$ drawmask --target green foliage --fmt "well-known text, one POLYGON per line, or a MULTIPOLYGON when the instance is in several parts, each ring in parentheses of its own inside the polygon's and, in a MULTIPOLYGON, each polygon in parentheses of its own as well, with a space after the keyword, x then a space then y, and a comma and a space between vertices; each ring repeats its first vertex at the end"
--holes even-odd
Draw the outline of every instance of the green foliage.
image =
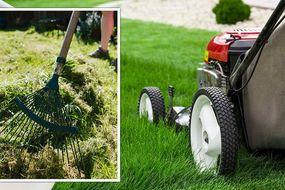
MULTIPOLYGON (((85 12, 81 14, 80 18, 80 22, 78 28, 77 26, 77 31, 76 36, 85 43, 93 43, 94 41, 97 42, 101 40, 101 19, 102 15, 101 12, 85 12)), ((114 30, 110 40, 111 43, 116 45, 117 43, 117 29, 116 18, 114 21, 114 30)))
MULTIPOLYGON (((0 24, 0 28, 4 29, 15 30, 27 30, 28 28, 28 33, 32 34, 32 33, 36 32, 47 35, 58 36, 58 37, 64 35, 64 31, 66 31, 67 27, 71 14, 72 13, 67 11, 60 13, 53 11, 48 11, 44 14, 40 15, 34 12, 16 13, 12 12, 0 12, 0 20, 2 24, 0 24)), ((101 37, 101 11, 81 11, 80 17, 76 33, 76 36, 85 43, 92 43, 100 41, 101 37)))
POLYGON ((220 0, 218 4, 213 8, 213 12, 215 13, 217 23, 224 24, 234 24, 240 21, 248 20, 249 19, 251 10, 250 11, 250 6, 244 4, 242 0, 220 0))
POLYGON ((80 20, 80 24, 78 28, 77 29, 77 37, 85 42, 88 42, 99 41, 101 37, 100 25, 101 23, 101 16, 97 13, 99 12, 86 12, 85 14, 81 14, 80 20))

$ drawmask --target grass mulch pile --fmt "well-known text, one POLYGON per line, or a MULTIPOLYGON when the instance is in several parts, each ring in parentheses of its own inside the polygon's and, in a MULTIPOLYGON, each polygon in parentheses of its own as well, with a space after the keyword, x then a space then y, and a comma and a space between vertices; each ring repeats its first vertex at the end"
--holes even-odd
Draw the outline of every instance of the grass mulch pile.
MULTIPOLYGON (((98 44, 87 45, 80 42, 74 37, 64 71, 60 80, 60 92, 65 102, 74 104, 81 109, 83 117, 80 118, 80 126, 83 138, 80 142, 83 159, 87 165, 87 171, 90 178, 117 178, 117 141, 118 137, 117 130, 117 75, 107 61, 89 58, 88 54, 98 48, 98 44)), ((0 100, 1 110, 14 96, 21 96, 29 94, 44 87, 51 75, 53 70, 54 61, 60 49, 63 38, 63 35, 59 36, 54 36, 50 33, 38 34, 32 29, 25 31, 0 31, 0 42, 2 47, 0 53, 0 100)), ((1 145, 0 162, 0 178, 39 178, 43 179, 48 178, 76 178, 81 177, 76 174, 74 159, 69 165, 61 163, 52 147, 47 146, 35 154, 15 146, 1 145)), ((115 46, 110 47, 111 58, 115 59, 117 55, 115 46)))

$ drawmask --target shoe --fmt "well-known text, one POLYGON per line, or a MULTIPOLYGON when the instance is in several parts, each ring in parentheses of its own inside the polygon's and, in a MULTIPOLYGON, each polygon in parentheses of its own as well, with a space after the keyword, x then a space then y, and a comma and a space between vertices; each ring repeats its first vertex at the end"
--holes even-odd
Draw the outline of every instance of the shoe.
POLYGON ((101 59, 108 59, 110 58, 108 49, 107 51, 103 50, 100 46, 97 51, 96 49, 96 51, 91 53, 91 54, 88 55, 91 57, 101 59))

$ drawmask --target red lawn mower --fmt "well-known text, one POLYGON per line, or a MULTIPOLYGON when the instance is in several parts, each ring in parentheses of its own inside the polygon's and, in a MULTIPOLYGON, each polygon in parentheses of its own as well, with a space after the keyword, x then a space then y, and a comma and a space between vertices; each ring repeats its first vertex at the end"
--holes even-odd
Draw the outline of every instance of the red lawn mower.
POLYGON ((150 122, 158 123, 161 118, 168 123, 175 124, 178 128, 185 127, 189 130, 192 153, 196 164, 200 171, 209 171, 218 174, 227 174, 235 171, 237 163, 237 157, 239 146, 239 139, 245 139, 245 143, 248 149, 256 151, 263 150, 285 149, 285 66, 284 61, 285 45, 285 24, 283 23, 284 18, 285 0, 281 0, 271 16, 262 30, 252 29, 242 29, 225 32, 213 38, 209 43, 206 50, 204 61, 198 71, 198 78, 199 88, 195 95, 191 106, 187 107, 173 106, 174 89, 171 85, 168 90, 169 98, 169 110, 165 109, 164 99, 160 90, 156 87, 145 87, 141 92, 138 109, 140 117, 147 117, 150 122), (241 133, 244 138, 240 138, 241 133))

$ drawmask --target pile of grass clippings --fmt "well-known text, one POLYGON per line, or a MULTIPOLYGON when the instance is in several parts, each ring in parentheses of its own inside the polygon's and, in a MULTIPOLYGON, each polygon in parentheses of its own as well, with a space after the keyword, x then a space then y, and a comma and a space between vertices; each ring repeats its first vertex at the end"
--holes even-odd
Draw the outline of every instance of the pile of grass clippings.
MULTIPOLYGON (((98 44, 88 45, 81 43, 74 38, 63 74, 60 80, 60 90, 62 97, 66 103, 79 107, 82 113, 82 117, 78 118, 80 131, 83 137, 80 141, 80 145, 83 159, 87 169, 84 177, 93 178, 105 178, 103 179, 117 178, 117 114, 117 75, 107 61, 90 58, 86 55, 98 48, 98 44)), ((26 95, 42 88, 48 80, 53 70, 54 61, 60 49, 63 36, 55 37, 44 34, 40 35, 36 33, 32 29, 27 31, 0 31, 0 42, 2 46, 0 53, 0 103, 2 110, 13 97, 26 95)), ((74 160, 67 164, 61 161, 52 147, 47 146, 36 152, 32 152, 27 149, 14 145, 5 145, 1 144, 0 175, 1 179, 16 178, 42 179, 49 178, 78 178, 83 176, 78 176, 75 165, 74 160)), ((112 46, 110 48, 111 58, 116 59, 116 47, 112 46)))

